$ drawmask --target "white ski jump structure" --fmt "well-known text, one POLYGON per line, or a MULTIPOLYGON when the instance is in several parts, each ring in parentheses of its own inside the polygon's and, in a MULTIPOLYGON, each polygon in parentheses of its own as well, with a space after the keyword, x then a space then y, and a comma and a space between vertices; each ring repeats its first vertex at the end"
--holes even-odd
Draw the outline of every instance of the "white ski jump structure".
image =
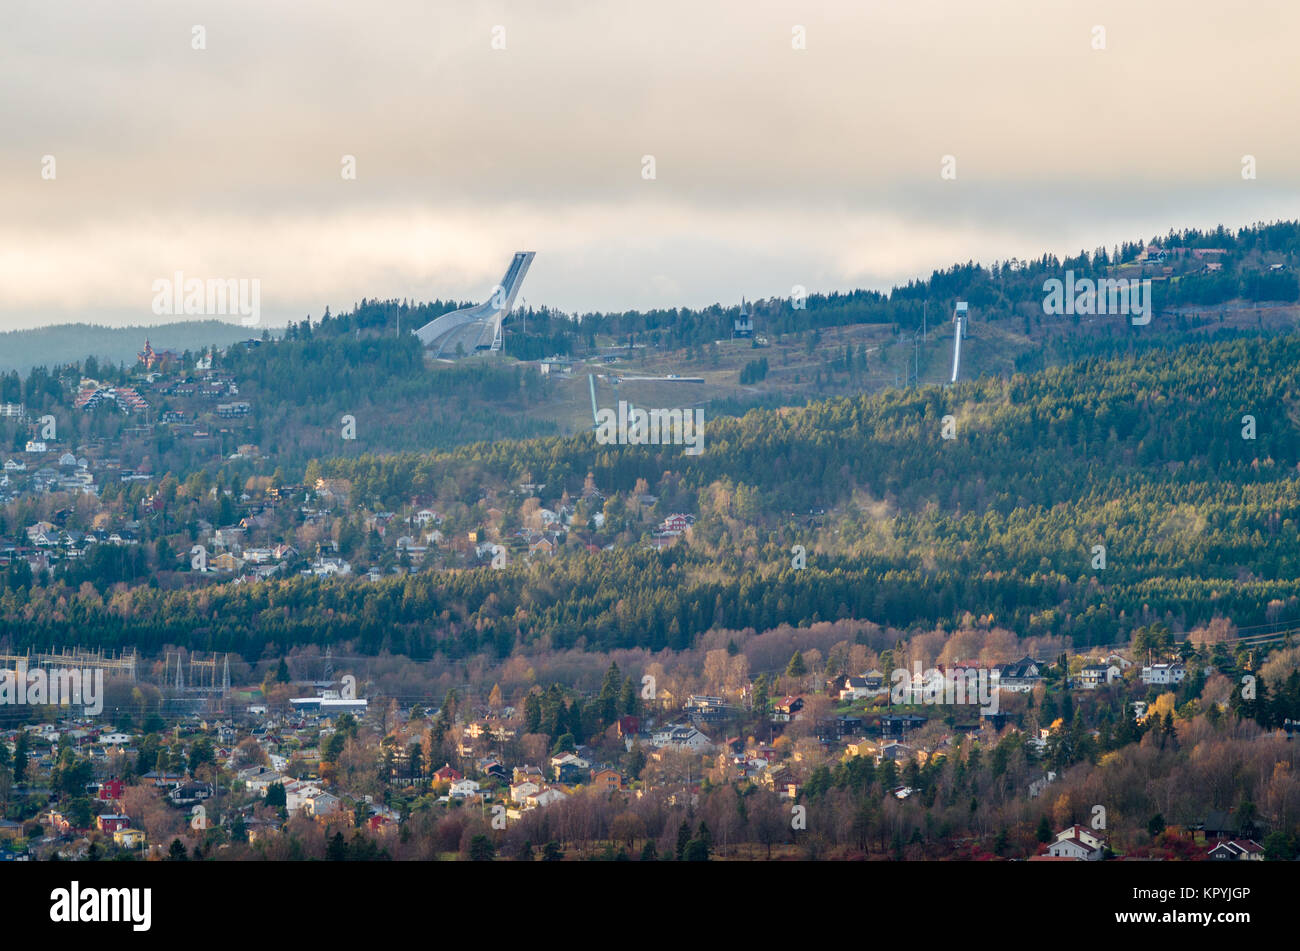
POLYGON ((956 303, 953 320, 956 325, 954 340, 953 363, 950 384, 957 381, 960 367, 961 343, 966 334, 968 310, 967 302, 961 301, 956 303))
POLYGON ((459 344, 463 353, 470 354, 479 350, 499 351, 502 346, 502 323, 509 313, 536 252, 516 252, 501 282, 495 287, 489 299, 483 303, 444 314, 414 331, 424 346, 432 350, 435 357, 454 352, 459 344))

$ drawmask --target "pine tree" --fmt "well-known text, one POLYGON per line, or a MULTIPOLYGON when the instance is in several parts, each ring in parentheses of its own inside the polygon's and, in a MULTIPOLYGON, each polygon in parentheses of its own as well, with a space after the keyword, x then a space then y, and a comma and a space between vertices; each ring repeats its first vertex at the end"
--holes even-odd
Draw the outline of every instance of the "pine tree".
POLYGON ((15 785, 20 784, 26 781, 30 741, 26 730, 19 730, 15 745, 13 769, 13 781, 15 785))
POLYGON ((801 651, 796 650, 792 656, 788 664, 785 672, 787 676, 798 678, 806 676, 807 670, 801 651))
POLYGON ((330 840, 326 852, 326 860, 331 861, 343 861, 347 859, 347 846, 341 831, 338 831, 330 840))
POLYGON ((770 709, 769 681, 766 674, 760 674, 754 681, 752 693, 754 712, 761 717, 766 717, 770 709))
POLYGON ((610 668, 606 672, 597 700, 601 726, 605 727, 613 723, 618 717, 619 701, 622 684, 622 678, 616 663, 611 662, 610 668))
POLYGON ((538 693, 531 691, 527 694, 524 704, 525 733, 541 733, 543 717, 541 699, 538 693))
POLYGON ((629 677, 624 679, 619 700, 619 709, 624 716, 640 716, 640 698, 632 679, 629 677))

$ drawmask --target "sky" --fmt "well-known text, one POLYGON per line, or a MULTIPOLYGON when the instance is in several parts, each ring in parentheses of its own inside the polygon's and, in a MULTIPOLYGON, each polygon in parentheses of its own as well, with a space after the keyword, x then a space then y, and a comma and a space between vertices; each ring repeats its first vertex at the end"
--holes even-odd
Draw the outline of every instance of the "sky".
POLYGON ((713 0, 481 2, 266 0, 76 3, 59 0, 6 0, 0 61, 0 330, 78 321, 124 326, 178 319, 154 312, 158 279, 256 280, 266 326, 347 309, 363 298, 485 299, 517 249, 538 253, 520 294, 526 303, 571 312, 686 306, 862 287, 883 289, 958 262, 1069 254, 1185 228, 1300 218, 1300 99, 1292 38, 1300 33, 1300 3, 1097 0, 713 0), (1255 178, 1243 178, 1243 157, 1253 156, 1255 178))

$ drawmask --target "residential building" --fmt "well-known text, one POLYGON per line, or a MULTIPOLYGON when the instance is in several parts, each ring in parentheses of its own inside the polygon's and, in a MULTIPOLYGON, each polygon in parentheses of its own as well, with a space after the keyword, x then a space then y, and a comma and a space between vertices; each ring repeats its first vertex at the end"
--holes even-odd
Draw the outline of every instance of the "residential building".
POLYGON ((1263 847, 1252 839, 1233 839, 1219 842, 1207 851, 1207 856, 1212 860, 1259 861, 1264 859, 1263 847))
POLYGON ((1108 685, 1121 677, 1121 669, 1116 665, 1098 664, 1084 666, 1080 672, 1079 679, 1080 685, 1087 689, 1096 689, 1108 685))
POLYGON ((1143 667, 1141 674, 1142 683, 1150 685, 1164 685, 1181 683, 1186 676, 1186 668, 1182 663, 1174 662, 1172 663, 1160 663, 1143 667))
POLYGON ((1047 854, 1052 857, 1081 859, 1087 861, 1097 861, 1104 857, 1106 846, 1105 839, 1092 830, 1082 825, 1076 824, 1058 833, 1054 841, 1048 845, 1047 854))

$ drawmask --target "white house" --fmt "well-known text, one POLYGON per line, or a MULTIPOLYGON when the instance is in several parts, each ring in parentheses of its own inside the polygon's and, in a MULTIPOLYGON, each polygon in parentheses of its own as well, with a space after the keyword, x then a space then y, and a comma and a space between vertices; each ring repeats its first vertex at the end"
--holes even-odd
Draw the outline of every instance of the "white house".
POLYGON ((510 794, 512 801, 519 803, 523 803, 531 796, 539 792, 541 789, 540 785, 531 781, 525 781, 511 785, 511 790, 510 794))
POLYGON ((713 745, 709 738, 693 726, 681 725, 670 725, 655 731, 652 735, 652 741, 655 746, 689 750, 693 752, 705 752, 711 749, 713 745))
POLYGON ((845 684, 839 693, 839 699, 848 701, 863 699, 879 692, 879 684, 874 690, 865 676, 858 677, 850 676, 845 679, 845 684))
POLYGON ((1182 682, 1186 675, 1186 669, 1182 663, 1162 663, 1143 667, 1141 677, 1143 684, 1176 684, 1182 682))
POLYGON ((573 753, 568 752, 552 757, 550 761, 552 768, 557 770, 567 765, 571 765, 578 768, 583 769, 589 768, 589 762, 573 753))
POLYGON ((533 808, 544 807, 556 802, 561 801, 569 797, 560 790, 552 788, 547 788, 529 795, 524 801, 524 808, 533 808))
POLYGON ((332 814, 340 808, 341 802, 339 798, 327 792, 319 791, 305 799, 306 813, 313 816, 324 816, 332 814))
POLYGON ((1072 858, 1095 862, 1103 858, 1106 841, 1085 826, 1076 824, 1058 833, 1054 842, 1049 845, 1047 854, 1054 857, 1072 858))
POLYGON ((999 667, 998 689, 1013 692, 1031 692, 1042 680, 1042 664, 1030 657, 1026 656, 1017 662, 999 667))
POLYGON ((449 793, 450 798, 457 799, 465 799, 477 795, 480 787, 478 782, 470 779, 461 779, 451 783, 449 793))
POLYGON ((307 809, 310 800, 324 792, 319 787, 310 783, 298 781, 285 785, 286 801, 286 810, 291 813, 307 809))
POLYGON ((1087 689, 1096 689, 1109 684, 1121 678, 1121 669, 1115 664, 1092 664, 1082 668, 1079 679, 1081 686, 1087 689))
POLYGON ((341 558, 327 557, 321 557, 311 564, 311 573, 317 576, 330 576, 351 574, 352 570, 351 564, 341 558))
POLYGON ((241 771, 236 775, 243 782, 246 789, 264 797, 269 786, 274 783, 283 782, 283 778, 277 771, 260 766, 256 766, 241 771))

